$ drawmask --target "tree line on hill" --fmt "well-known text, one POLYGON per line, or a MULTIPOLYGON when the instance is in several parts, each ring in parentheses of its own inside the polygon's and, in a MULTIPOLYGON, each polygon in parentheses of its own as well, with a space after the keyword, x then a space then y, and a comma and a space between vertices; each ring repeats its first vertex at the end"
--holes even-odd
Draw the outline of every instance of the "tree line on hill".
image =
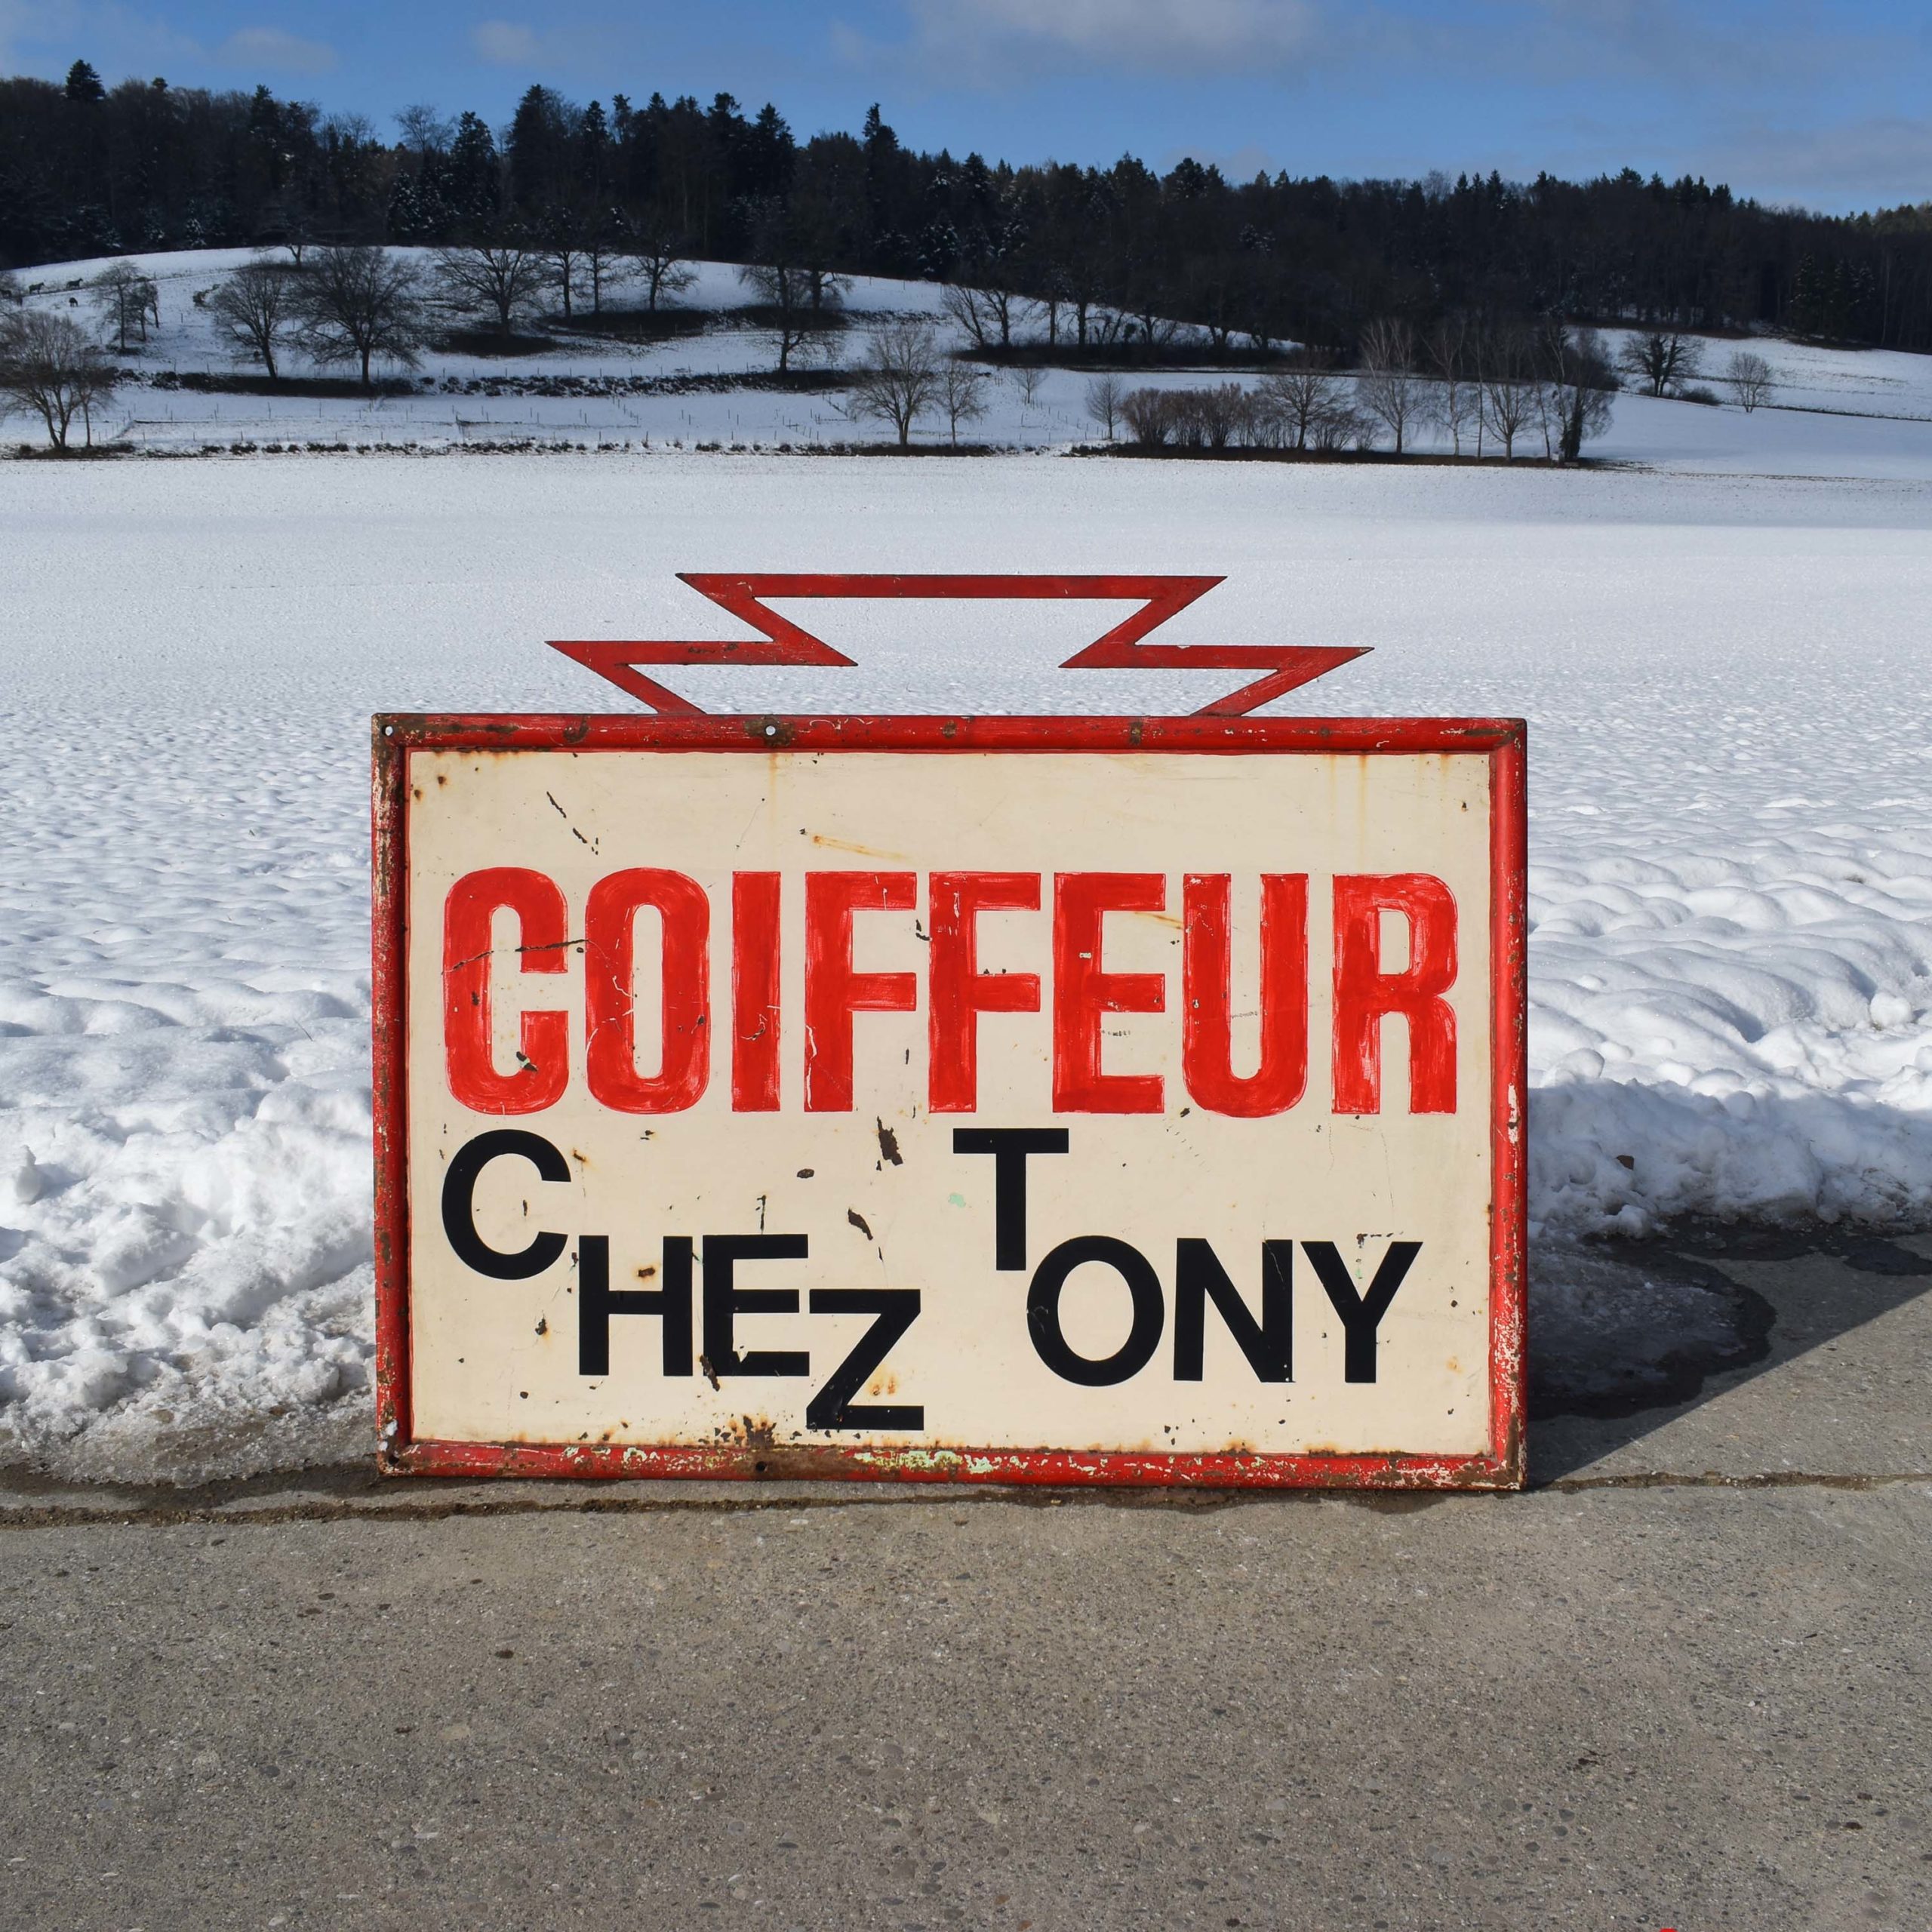
POLYGON ((387 140, 366 120, 256 90, 220 94, 131 80, 110 88, 82 60, 62 83, 0 78, 0 266, 150 250, 294 243, 512 245, 583 260, 599 306, 597 264, 608 254, 723 259, 781 271, 811 293, 841 273, 931 279, 964 291, 958 319, 989 358, 1016 354, 1010 301, 1026 301, 1058 359, 1155 361, 1176 321, 1195 324, 1230 361, 1289 341, 1352 361, 1372 325, 1387 321, 1424 333, 1457 316, 1484 328, 1533 328, 1546 317, 1688 331, 1774 328, 1814 340, 1932 349, 1932 204, 1841 218, 1767 206, 1687 177, 1672 184, 1629 170, 1583 183, 1484 177, 1355 183, 1263 174, 1242 183, 1189 159, 1161 176, 1129 155, 1107 169, 1054 163, 1020 167, 906 148, 873 108, 860 130, 797 139, 774 106, 748 115, 731 96, 577 105, 533 86, 500 135, 477 115, 408 109, 387 140))
MULTIPOLYGON (((1142 451, 1369 454, 1386 433, 1398 460, 1426 428, 1444 432, 1454 456, 1484 457, 1485 435, 1511 461, 1518 438, 1540 428, 1546 460, 1571 463, 1608 425, 1620 370, 1654 395, 1718 402, 1690 379, 1702 372, 1702 342, 1663 328, 1629 332, 1614 361, 1595 331, 1552 315, 1533 328, 1446 316, 1424 337, 1400 318, 1376 318, 1363 332, 1355 369, 1345 374, 1318 345, 1300 344, 1278 357, 1260 385, 1130 389, 1111 372, 1088 385, 1087 414, 1111 443, 1121 429, 1142 451)), ((487 315, 506 347, 518 318, 589 279, 592 297, 629 279, 647 281, 651 299, 688 278, 685 265, 668 254, 614 251, 586 265, 581 252, 495 239, 431 251, 429 262, 377 245, 291 242, 258 252, 194 297, 239 364, 260 364, 272 390, 288 386, 284 358, 297 350, 318 363, 358 366, 363 390, 371 390, 378 362, 411 369, 451 316, 487 315)), ((110 358, 135 352, 161 321, 158 285, 134 261, 122 257, 38 302, 13 272, 0 269, 0 394, 42 420, 52 447, 66 451, 76 419, 91 448, 94 416, 129 374, 110 358), (97 321, 91 335, 76 315, 83 289, 97 321)), ((934 316, 875 318, 854 366, 823 373, 846 393, 837 407, 853 420, 884 422, 905 449, 921 417, 943 416, 955 448, 961 427, 985 415, 992 379, 982 339, 969 328, 964 349, 943 341, 934 316)), ((775 340, 780 381, 801 349, 823 349, 838 331, 844 278, 753 263, 738 272, 763 304, 749 312, 775 340)), ((949 284, 941 308, 955 324, 993 312, 1017 347, 1044 303, 949 284)), ((1770 401, 1773 372, 1762 356, 1743 349, 1732 352, 1724 379, 1746 412, 1770 401)), ((1026 405, 1036 402, 1046 372, 1041 361, 1017 356, 1008 371, 1026 405)))
MULTIPOLYGON (((1456 313, 1422 335, 1399 317, 1377 317, 1362 331, 1352 372, 1315 343, 1276 355, 1260 385, 1131 389, 1110 372, 1088 383, 1088 414, 1112 443, 1121 428, 1141 450, 1367 454, 1386 435, 1400 459, 1422 428, 1443 430, 1455 455, 1484 456, 1484 438, 1512 460, 1518 437, 1540 428, 1546 459, 1572 463, 1609 424, 1609 399, 1628 376, 1650 395, 1715 404, 1718 395, 1692 380, 1704 373, 1704 341, 1664 328, 1628 331, 1613 358, 1595 331, 1549 314, 1534 328, 1456 313)), ((357 367, 366 393, 378 363, 414 370, 426 345, 463 346, 451 318, 486 318, 491 349, 542 344, 547 338, 515 338, 517 321, 589 294, 592 309, 627 283, 646 288, 650 306, 691 283, 692 270, 663 243, 543 241, 534 232, 476 238, 417 254, 374 245, 291 241, 260 251, 193 296, 238 363, 260 365, 271 391, 287 388, 287 353, 357 367)), ((1046 367, 1020 351, 1037 343, 1044 300, 968 284, 946 284, 938 308, 967 342, 945 342, 931 314, 872 318, 854 365, 809 374, 847 392, 838 407, 852 419, 887 423, 905 449, 921 415, 944 417, 956 447, 962 426, 986 414, 995 320, 1023 401, 1038 402, 1046 367)), ((53 447, 66 451, 75 419, 93 443, 93 414, 131 374, 111 360, 147 348, 149 327, 160 327, 159 285, 131 258, 122 257, 52 291, 0 268, 0 395, 42 418, 53 447), (97 323, 92 335, 81 321, 82 291, 97 323)), ((800 377, 793 358, 830 352, 844 329, 844 275, 746 262, 737 274, 758 300, 745 313, 775 340, 780 381, 800 377)), ((1773 400, 1772 366, 1743 347, 1732 351, 1721 380, 1746 412, 1773 400)), ((1119 318, 1096 310, 1096 328, 1119 318)))
MULTIPOLYGON (((1717 403, 1716 393, 1697 385, 1706 345, 1698 338, 1658 327, 1626 332, 1614 361, 1596 331, 1551 314, 1532 327, 1458 314, 1444 317, 1424 336, 1399 317, 1377 317, 1361 331, 1355 369, 1345 377, 1332 352, 1305 343, 1275 355, 1260 385, 1130 389, 1111 372, 1097 377, 1086 392, 1089 416, 1112 441, 1122 426, 1142 451, 1369 453, 1386 432, 1398 459, 1425 427, 1445 432, 1454 455, 1484 455, 1485 435, 1511 460, 1518 435, 1540 426, 1547 460, 1573 463, 1610 423, 1610 398, 1628 375, 1651 395, 1717 403)), ((545 311, 552 326, 587 293, 593 309, 626 285, 641 285, 651 307, 693 277, 665 243, 541 241, 534 232, 482 238, 415 254, 371 244, 297 242, 258 251, 207 288, 190 291, 238 364, 259 365, 271 389, 288 388, 288 355, 357 368, 364 392, 373 389, 377 364, 413 369, 427 345, 466 346, 450 324, 481 316, 490 326, 478 345, 505 351, 546 340, 515 337, 518 321, 545 311)), ((808 373, 844 390, 844 413, 887 423, 904 449, 921 415, 943 415, 955 447, 961 426, 985 414, 995 326, 1023 403, 1035 402, 1046 370, 1028 355, 1049 303, 997 288, 947 284, 939 309, 955 332, 943 341, 936 315, 872 318, 854 366, 808 373)), ((144 349, 161 317, 158 284, 133 260, 122 257, 52 291, 0 269, 0 393, 42 418, 53 446, 65 450, 76 417, 91 445, 93 414, 130 372, 111 361, 144 349), (82 291, 97 328, 82 325, 82 291)), ((798 361, 831 352, 844 328, 844 276, 754 262, 738 270, 756 300, 744 313, 775 342, 779 381, 801 379, 798 361)), ((1763 356, 1737 349, 1722 379, 1747 412, 1771 399, 1773 373, 1763 356)), ((1096 331, 1121 318, 1096 309, 1096 331)))

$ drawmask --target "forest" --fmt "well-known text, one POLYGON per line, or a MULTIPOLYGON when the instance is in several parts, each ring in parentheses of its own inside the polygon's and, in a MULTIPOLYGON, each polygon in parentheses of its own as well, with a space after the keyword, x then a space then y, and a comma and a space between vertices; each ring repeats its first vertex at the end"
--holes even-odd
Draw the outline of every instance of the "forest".
MULTIPOLYGON (((749 113, 732 96, 576 102, 533 85, 500 131, 474 113, 408 108, 388 139, 364 117, 279 97, 266 88, 220 93, 133 79, 109 87, 84 60, 61 82, 0 78, 0 267, 128 252, 294 243, 469 244, 518 237, 544 247, 776 264, 813 280, 855 273, 919 278, 1027 299, 1062 355, 1104 349, 1123 328, 1151 347, 1174 321, 1198 325, 1220 349, 1297 341, 1349 360, 1371 325, 1389 318, 1424 331, 1454 316, 1484 325, 1524 317, 1723 332, 1769 329, 1821 342, 1932 349, 1932 203, 1841 217, 1764 205, 1689 177, 1669 182, 1631 168, 1584 183, 1438 173, 1420 181, 1259 175, 1244 183, 1187 158, 1162 175, 1129 155, 1107 168, 921 152, 901 143, 875 106, 859 130, 798 137, 774 105, 749 113)), ((985 308, 993 350, 1006 348, 997 299, 985 308)))

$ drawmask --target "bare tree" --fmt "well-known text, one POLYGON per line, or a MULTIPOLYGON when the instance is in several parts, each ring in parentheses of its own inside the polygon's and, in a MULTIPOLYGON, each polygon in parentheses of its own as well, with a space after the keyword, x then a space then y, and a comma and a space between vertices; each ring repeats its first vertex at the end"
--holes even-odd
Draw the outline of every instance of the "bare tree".
POLYGON ((582 261, 589 279, 593 315, 601 314, 602 301, 606 289, 632 278, 637 267, 624 230, 622 216, 617 210, 603 209, 586 218, 583 233, 582 261))
POLYGON ((777 335, 779 372, 789 371, 792 358, 809 346, 817 318, 811 306, 811 279, 805 269, 785 264, 752 264, 740 268, 740 281, 758 297, 777 335))
POLYGON ((946 287, 941 297, 943 312, 961 330, 974 347, 983 352, 992 346, 997 325, 981 303, 977 290, 964 285, 954 285, 946 287))
POLYGON ((1484 344, 1481 406, 1484 423, 1491 432, 1504 442, 1506 460, 1513 458, 1513 442, 1532 420, 1537 408, 1537 385, 1529 346, 1519 331, 1492 331, 1484 344))
POLYGON ((1036 406, 1044 385, 1045 371, 1037 365, 1027 364, 1017 367, 1012 371, 1012 380, 1022 403, 1028 408, 1036 406))
POLYGON ((952 444, 957 447, 961 423, 982 419, 986 412, 986 393, 991 381, 987 372, 971 363, 948 356, 940 370, 938 380, 938 405, 947 419, 952 444))
POLYGON ((1316 350, 1303 347, 1291 357, 1287 368, 1267 375, 1259 385, 1263 407, 1277 417, 1284 445, 1300 451, 1309 447, 1322 423, 1340 408, 1340 386, 1326 358, 1316 350))
POLYGON ((1362 371, 1357 379, 1357 395, 1364 408, 1392 434, 1395 455, 1404 454, 1406 438, 1426 412, 1426 386, 1417 372, 1414 331, 1406 322, 1383 318, 1371 323, 1364 334, 1361 346, 1362 371))
POLYGON ((437 250, 435 259, 440 294, 451 307, 494 312, 500 333, 507 340, 512 334, 516 318, 528 313, 553 278, 549 257, 526 235, 512 233, 437 250))
POLYGON ((1124 393, 1124 386, 1118 377, 1109 374, 1095 377, 1088 383, 1085 392, 1085 405, 1089 418, 1103 429, 1109 442, 1114 440, 1124 393))
POLYGON ((1186 265, 1182 285, 1189 309, 1195 321, 1206 331, 1210 348, 1218 360, 1226 360, 1235 334, 1243 328, 1250 313, 1251 277, 1246 260, 1231 251, 1217 250, 1193 256, 1186 265))
POLYGON ((1770 403, 1776 388, 1770 366, 1764 357, 1753 352, 1742 350, 1733 352, 1727 364, 1727 378, 1740 406, 1746 414, 1770 403))
POLYGON ((1371 420, 1351 405, 1339 401, 1325 410, 1311 423, 1309 441, 1318 453, 1331 454, 1349 450, 1364 450, 1373 448, 1375 426, 1371 420))
POLYGON ((840 307, 852 285, 852 277, 833 271, 829 266, 829 257, 816 247, 805 254, 801 263, 808 287, 811 305, 815 312, 840 307))
POLYGON ((1228 383, 1210 386, 1167 392, 1165 400, 1174 442, 1185 448, 1220 451, 1254 436, 1256 413, 1252 395, 1238 383, 1228 383))
POLYGON ((1653 397, 1662 397, 1701 371, 1703 345, 1697 339, 1667 331, 1654 330, 1626 337, 1617 354, 1617 366, 1644 382, 1653 397))
POLYGON ((112 397, 119 377, 79 325, 66 314, 26 309, 0 318, 0 392, 43 420, 52 448, 66 451, 72 421, 77 414, 83 420, 88 445, 91 445, 91 411, 112 397))
POLYGON ((272 260, 261 259, 244 264, 213 291, 206 304, 242 359, 261 361, 271 381, 278 378, 276 356, 295 321, 297 304, 290 269, 272 260))
POLYGON ((1177 427, 1177 413, 1171 392, 1149 387, 1131 390, 1122 399, 1121 414, 1131 436, 1139 447, 1151 448, 1164 446, 1173 440, 1177 427))
POLYGON ((359 362, 362 385, 370 387, 372 358, 381 355, 413 367, 425 333, 418 272, 408 260, 378 247, 325 246, 315 250, 298 284, 302 343, 318 362, 359 362))
POLYGON ((1014 330, 1022 323, 1032 306, 1029 300, 1001 288, 961 283, 947 285, 942 296, 943 312, 964 331, 975 347, 984 352, 996 349, 1003 352, 1011 349, 1014 330))
POLYGON ((636 225, 624 244, 624 251, 636 263, 638 274, 646 286, 648 309, 654 314, 662 298, 680 294, 694 283, 697 272, 684 261, 676 236, 664 222, 653 217, 636 225))
POLYGON ((888 423, 895 431, 900 448, 909 447, 911 429, 918 417, 934 405, 939 395, 939 370, 933 330, 928 323, 909 316, 881 325, 869 331, 866 352, 852 382, 847 410, 854 418, 870 418, 888 423))
POLYGON ((784 205, 781 224, 786 234, 783 255, 804 272, 808 284, 809 305, 816 313, 839 306, 851 286, 851 278, 836 271, 835 265, 841 251, 842 232, 841 211, 829 183, 809 168, 794 183, 784 205))
POLYGON ((10 269, 0 268, 0 301, 17 309, 25 306, 25 291, 17 275, 10 269))
POLYGON ((1579 460, 1584 442, 1602 434, 1610 425, 1617 377, 1595 330, 1573 329, 1555 318, 1544 329, 1542 342, 1541 396, 1546 421, 1554 428, 1555 460, 1567 463, 1579 460))
POLYGON ((393 115, 401 137, 401 145, 419 154, 441 154, 448 149, 454 134, 453 125, 432 106, 418 103, 406 106, 393 115))
POLYGON ((832 266, 839 249, 839 236, 836 222, 823 202, 814 195, 808 205, 793 208, 792 227, 795 242, 792 251, 805 277, 810 306, 816 314, 840 307, 851 286, 852 277, 836 272, 832 266))
POLYGON ((1128 331, 1137 326, 1139 337, 1150 357, 1174 341, 1180 325, 1168 311, 1173 296, 1171 282, 1164 266, 1157 260, 1143 257, 1128 264, 1125 304, 1134 320, 1128 331))
POLYGON ((1483 398, 1484 379, 1489 342, 1489 331, 1484 320, 1479 317, 1471 324, 1466 343, 1473 401, 1475 442, 1474 457, 1479 463, 1484 458, 1484 435, 1487 426, 1483 398))
POLYGON ((299 270, 304 264, 306 255, 318 240, 306 211, 298 206, 287 212, 283 220, 281 245, 288 254, 291 266, 299 270))
POLYGON ((91 279, 89 287, 91 303, 115 331, 118 350, 128 353, 130 328, 137 328, 141 343, 147 343, 147 322, 151 312, 158 315, 158 289, 154 281, 125 260, 113 262, 91 279))
POLYGON ((1480 417, 1479 386, 1471 377, 1468 323, 1462 315, 1444 317, 1429 335, 1426 351, 1428 367, 1436 385, 1435 417, 1451 434, 1454 453, 1460 457, 1463 435, 1480 417))
MULTIPOLYGON (((1091 231, 1072 238, 1058 269, 1064 288, 1064 300, 1074 315, 1076 343, 1084 350, 1091 340, 1111 340, 1111 334, 1091 334, 1109 287, 1106 259, 1091 231)), ((1111 317, 1115 332, 1118 331, 1118 316, 1111 317)))
POLYGON ((1061 311, 1070 304, 1070 283, 1065 269, 1057 263, 1048 262, 1043 265, 1035 303, 1036 313, 1045 318, 1048 346, 1056 347, 1059 344, 1061 311))
POLYGON ((561 291, 563 315, 567 321, 572 318, 576 278, 586 250, 588 222, 581 209, 561 203, 546 208, 538 219, 536 251, 542 269, 547 272, 542 280, 561 291))

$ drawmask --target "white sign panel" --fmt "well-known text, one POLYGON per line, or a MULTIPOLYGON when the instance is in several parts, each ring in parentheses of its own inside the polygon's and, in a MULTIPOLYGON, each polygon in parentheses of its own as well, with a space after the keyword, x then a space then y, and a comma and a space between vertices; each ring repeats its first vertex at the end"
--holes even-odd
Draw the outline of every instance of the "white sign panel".
POLYGON ((378 1029, 383 1413, 390 1467, 592 1474, 832 1474, 1048 1480, 1513 1483, 1520 1473, 1521 733, 1506 723, 641 719, 380 721, 378 1029))

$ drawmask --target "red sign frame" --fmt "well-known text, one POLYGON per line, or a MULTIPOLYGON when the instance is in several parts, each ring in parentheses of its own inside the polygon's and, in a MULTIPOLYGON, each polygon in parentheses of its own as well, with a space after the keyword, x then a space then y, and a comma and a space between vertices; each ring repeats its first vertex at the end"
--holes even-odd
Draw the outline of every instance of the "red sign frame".
POLYGON ((681 573, 678 579, 759 634, 757 640, 550 640, 551 647, 661 714, 701 715, 703 708, 644 672, 644 666, 852 668, 855 661, 769 605, 770 600, 1128 601, 1142 606, 1062 663, 1061 669, 1235 670, 1251 681, 1200 707, 1195 715, 1241 715, 1368 653, 1365 646, 1148 642, 1149 635, 1224 580, 1220 576, 1035 574, 681 573))
POLYGON ((384 1473, 478 1476, 736 1479, 833 1478, 1020 1484, 1425 1489, 1519 1487, 1524 1479, 1527 1202, 1526 725, 1515 719, 988 717, 784 717, 679 715, 399 715, 373 720, 374 1080, 378 1461, 384 1473), (584 752, 673 748, 711 751, 1128 752, 1215 755, 1266 749, 1347 754, 1484 753, 1491 761, 1491 1444, 1475 1456, 1204 1454, 1038 1451, 476 1443, 416 1438, 411 1429, 407 1151, 408 758, 411 750, 545 749, 584 752))

